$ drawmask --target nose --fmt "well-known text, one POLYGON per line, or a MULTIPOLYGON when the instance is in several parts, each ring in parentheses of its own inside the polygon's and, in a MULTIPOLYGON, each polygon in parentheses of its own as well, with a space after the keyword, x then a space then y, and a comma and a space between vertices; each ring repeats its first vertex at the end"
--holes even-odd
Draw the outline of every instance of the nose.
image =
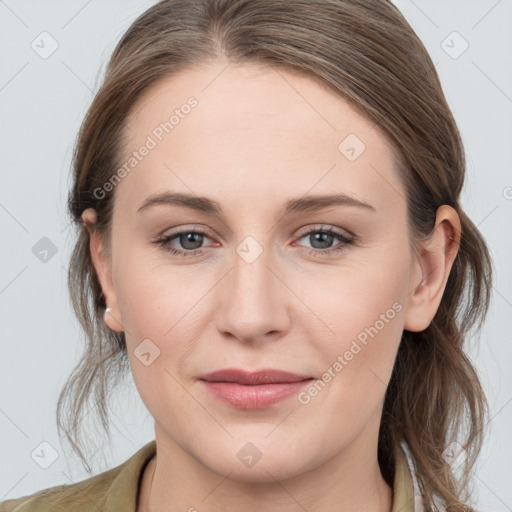
POLYGON ((275 340, 281 337, 289 330, 291 322, 290 317, 293 295, 283 282, 283 278, 279 276, 280 270, 269 250, 265 250, 253 260, 249 252, 256 250, 252 246, 248 252, 244 252, 244 248, 239 247, 233 257, 233 266, 223 280, 219 300, 219 305, 216 315, 216 327, 222 335, 232 337, 244 343, 256 343, 271 339, 275 340))

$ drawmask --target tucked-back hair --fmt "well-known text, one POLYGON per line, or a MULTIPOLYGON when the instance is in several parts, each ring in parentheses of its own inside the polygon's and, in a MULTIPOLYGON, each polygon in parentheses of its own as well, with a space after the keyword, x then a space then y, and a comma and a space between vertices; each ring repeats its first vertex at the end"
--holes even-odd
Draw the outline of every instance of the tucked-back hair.
POLYGON ((85 332, 86 346, 82 357, 62 389, 57 406, 58 435, 65 437, 90 473, 85 446, 91 441, 81 423, 89 405, 110 440, 109 415, 107 397, 129 368, 124 333, 112 332, 104 323, 105 300, 90 256, 88 232, 80 218, 86 208, 93 207, 98 214, 97 231, 107 242, 110 238, 114 189, 99 199, 93 192, 110 180, 120 165, 123 129, 130 110, 143 91, 165 77, 175 75, 188 67, 221 58, 236 63, 262 63, 318 79, 384 131, 398 157, 397 168, 405 186, 411 242, 415 248, 432 233, 438 207, 447 203, 460 215, 462 230, 460 245, 438 311, 428 328, 421 332, 404 331, 386 397, 379 436, 378 457, 383 476, 391 486, 400 443, 405 440, 415 463, 425 510, 436 510, 432 496, 440 496, 448 511, 470 511, 471 472, 482 443, 487 405, 476 371, 464 351, 464 340, 482 327, 489 305, 493 266, 483 236, 462 209, 459 200, 466 168, 463 144, 433 63, 421 41, 395 6, 386 0, 162 0, 138 17, 122 37, 112 55, 101 86, 88 111, 78 136, 73 156, 73 182, 67 203, 78 234, 69 265, 69 289, 74 310, 85 332), (466 462, 457 476, 442 453, 455 441, 466 451, 466 462))

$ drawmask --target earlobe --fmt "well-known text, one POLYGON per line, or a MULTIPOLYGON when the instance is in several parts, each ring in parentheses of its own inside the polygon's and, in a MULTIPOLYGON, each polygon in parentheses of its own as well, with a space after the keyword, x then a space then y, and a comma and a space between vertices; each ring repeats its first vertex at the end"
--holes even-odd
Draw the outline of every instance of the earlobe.
POLYGON ((88 208, 82 214, 82 220, 89 233, 89 248, 95 272, 101 286, 107 307, 104 317, 105 322, 109 328, 117 332, 124 332, 121 316, 119 311, 116 292, 114 287, 109 263, 102 244, 102 239, 95 226, 97 219, 97 215, 94 209, 88 208))
POLYGON ((419 255, 414 263, 416 270, 415 274, 411 282, 412 286, 407 302, 407 310, 404 325, 404 329, 414 332, 419 332, 424 330, 429 326, 439 307, 452 266, 459 249, 461 230, 460 219, 455 209, 447 205, 441 205, 436 212, 436 221, 431 235, 427 241, 423 243, 419 251, 419 255))

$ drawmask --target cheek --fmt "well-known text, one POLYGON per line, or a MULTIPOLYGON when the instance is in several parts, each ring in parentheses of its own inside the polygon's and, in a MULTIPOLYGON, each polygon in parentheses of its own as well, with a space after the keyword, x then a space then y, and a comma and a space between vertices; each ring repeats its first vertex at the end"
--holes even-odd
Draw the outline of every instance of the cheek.
MULTIPOLYGON (((395 333, 400 332, 402 315, 398 314, 405 308, 405 301, 408 291, 408 259, 403 256, 378 257, 367 254, 350 264, 318 269, 316 273, 304 273, 299 280, 294 279, 294 291, 308 307, 308 315, 317 319, 317 325, 326 335, 324 339, 331 339, 334 345, 345 340, 351 339, 377 323, 377 329, 389 331, 392 323, 395 333)), ((291 280, 293 276, 288 274, 287 278, 291 280)))
POLYGON ((176 365, 180 366, 180 361, 189 357, 194 348, 193 338, 195 333, 184 333, 184 329, 194 314, 186 315, 185 305, 190 302, 179 291, 184 288, 182 283, 165 277, 165 270, 152 267, 141 259, 134 259, 134 264, 123 267, 119 273, 118 302, 124 326, 129 361, 135 385, 144 404, 154 417, 163 420, 168 417, 169 411, 178 409, 186 400, 186 396, 181 396, 182 390, 176 379, 182 380, 176 371, 176 365), (168 286, 169 281, 174 286, 168 286))
MULTIPOLYGON (((116 270, 116 291, 126 337, 127 347, 134 378, 137 385, 154 389, 172 379, 173 368, 188 368, 182 364, 188 360, 197 348, 195 340, 199 339, 205 324, 210 320, 209 313, 205 309, 208 303, 204 292, 214 286, 216 280, 207 281, 190 267, 171 265, 162 256, 157 257, 132 250, 131 254, 125 253, 118 263, 116 270), (147 366, 143 362, 151 362, 147 366)), ((144 389, 138 389, 144 400, 144 389)))
POLYGON ((409 262, 407 254, 398 252, 386 257, 361 259, 350 268, 333 269, 323 280, 320 274, 303 279, 300 292, 314 315, 309 312, 309 339, 314 340, 316 353, 324 366, 320 369, 323 382, 332 382, 331 391, 335 396, 340 392, 351 395, 355 403, 376 402, 381 399, 390 377, 403 330, 405 311, 405 301, 408 291, 408 269, 409 262), (314 336, 314 325, 320 335, 314 336))
POLYGON ((200 277, 186 267, 170 263, 161 255, 155 254, 154 249, 145 248, 128 250, 118 260, 116 276, 116 291, 126 333, 134 338, 139 337, 154 337, 160 340, 167 334, 180 317, 186 314, 186 307, 198 300, 195 288, 205 287, 199 282, 200 277))

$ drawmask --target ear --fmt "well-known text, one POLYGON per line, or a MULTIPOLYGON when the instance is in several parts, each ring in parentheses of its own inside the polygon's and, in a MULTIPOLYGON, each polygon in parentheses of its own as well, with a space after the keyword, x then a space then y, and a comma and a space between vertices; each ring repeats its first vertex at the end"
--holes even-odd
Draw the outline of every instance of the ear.
POLYGON ((414 280, 407 302, 407 309, 405 318, 404 329, 415 332, 423 331, 429 326, 437 311, 443 295, 452 265, 459 250, 461 231, 460 219, 455 209, 447 205, 441 205, 436 212, 436 221, 431 235, 427 241, 423 243, 419 250, 415 263, 416 269, 414 280))
POLYGON ((118 305, 117 297, 112 278, 111 269, 111 265, 105 253, 105 249, 102 244, 103 240, 97 230, 95 225, 97 220, 97 215, 95 209, 89 208, 82 213, 82 220, 89 233, 89 246, 94 267, 103 292, 108 310, 105 315, 105 321, 108 327, 113 330, 119 332, 124 332, 121 316, 118 305))

